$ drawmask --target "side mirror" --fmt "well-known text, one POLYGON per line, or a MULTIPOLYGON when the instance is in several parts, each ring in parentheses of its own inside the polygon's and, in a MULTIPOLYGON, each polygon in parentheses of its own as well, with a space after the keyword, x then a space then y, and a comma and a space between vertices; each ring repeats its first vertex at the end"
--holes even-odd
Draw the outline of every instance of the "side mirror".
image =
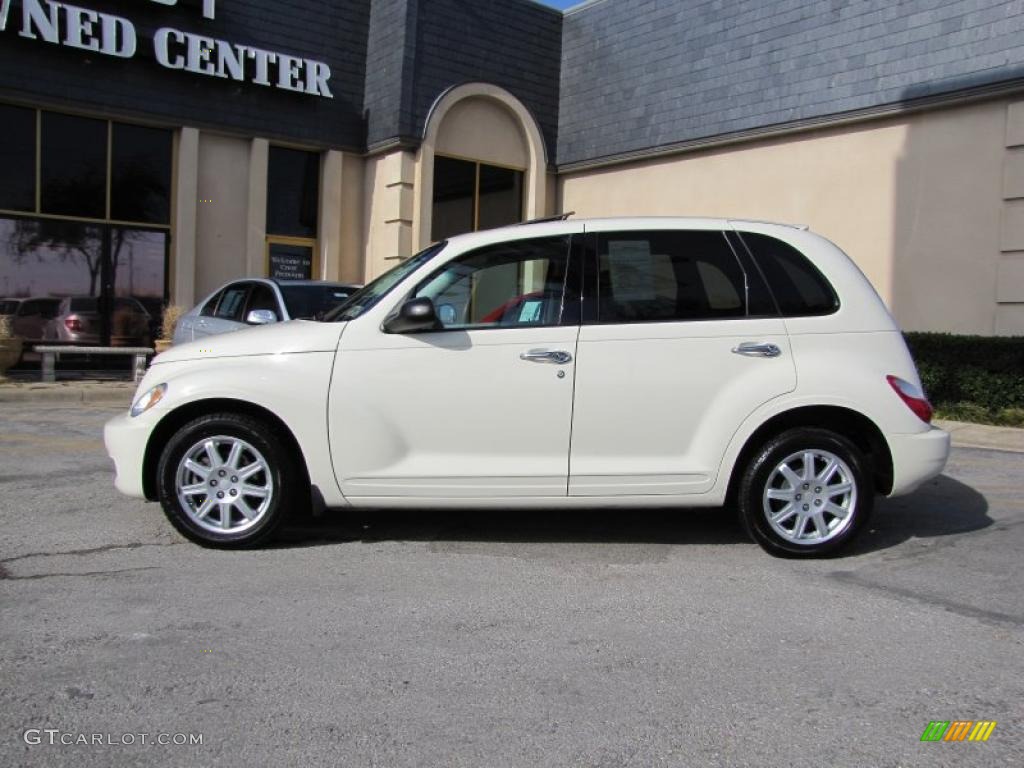
POLYGON ((254 325, 260 325, 274 323, 278 321, 277 315, 274 311, 265 309, 257 309, 249 312, 246 318, 246 323, 254 325))
POLYGON ((400 308, 397 314, 387 319, 383 325, 383 330, 388 333, 409 333, 438 330, 443 327, 438 319, 432 299, 425 297, 421 297, 406 301, 400 308))

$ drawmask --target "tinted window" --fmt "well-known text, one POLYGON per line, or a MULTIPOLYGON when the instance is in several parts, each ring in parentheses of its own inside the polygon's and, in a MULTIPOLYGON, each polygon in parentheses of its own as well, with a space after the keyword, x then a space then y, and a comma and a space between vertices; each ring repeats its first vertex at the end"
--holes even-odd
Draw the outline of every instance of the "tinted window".
POLYGON ((0 106, 0 126, 3 126, 3 139, 0 143, 0 208, 19 211, 33 211, 35 207, 36 149, 36 114, 34 110, 8 106, 0 106))
POLYGON ((447 328, 480 328, 554 325, 560 323, 569 253, 569 237, 554 237, 541 239, 517 241, 487 247, 458 258, 447 264, 419 285, 413 296, 432 298, 442 325, 447 328))
POLYGON ((356 290, 339 286, 319 285, 296 286, 283 285, 281 289, 291 319, 322 319, 326 314, 346 301, 356 290))
POLYGON ((432 233, 432 240, 442 240, 454 235, 473 231, 475 227, 475 208, 476 164, 468 161, 438 156, 434 164, 432 233))
POLYGON ((232 321, 241 322, 248 286, 243 284, 230 286, 225 289, 217 305, 214 316, 218 318, 232 321))
POLYGON ((71 298, 68 303, 69 312, 96 312, 98 305, 98 298, 88 297, 71 298))
POLYGON ((107 138, 108 125, 105 121, 59 114, 42 112, 41 168, 41 206, 44 213, 101 218, 105 218, 106 210, 107 138))
POLYGON ((35 299, 23 302, 18 313, 19 316, 40 316, 47 319, 55 317, 59 306, 59 300, 53 299, 35 299))
POLYGON ((317 223, 319 200, 319 171, 320 157, 318 153, 275 147, 271 147, 269 153, 267 211, 267 234, 315 238, 317 234, 317 223))
POLYGON ((522 195, 522 173, 514 170, 481 164, 479 182, 479 209, 477 229, 483 230, 515 223, 521 221, 522 195))
POLYGON ((250 293, 246 313, 258 310, 267 310, 272 311, 279 320, 282 319, 276 296, 273 290, 269 285, 262 283, 253 283, 250 293))
POLYGON ((761 234, 741 233, 742 240, 750 250, 759 267, 763 272, 783 316, 815 315, 828 314, 836 310, 840 304, 832 287, 808 259, 793 247, 775 238, 761 234))
POLYGON ((609 323, 715 319, 746 316, 745 276, 723 233, 712 231, 641 231, 616 233, 602 233, 598 239, 598 322, 609 323))
POLYGON ((200 315, 209 317, 214 316, 216 308, 220 299, 223 294, 223 290, 217 293, 209 299, 201 310, 200 315))
POLYGON ((124 221, 164 224, 169 223, 171 171, 171 131, 160 129, 114 123, 113 128, 112 147, 111 218, 124 221))

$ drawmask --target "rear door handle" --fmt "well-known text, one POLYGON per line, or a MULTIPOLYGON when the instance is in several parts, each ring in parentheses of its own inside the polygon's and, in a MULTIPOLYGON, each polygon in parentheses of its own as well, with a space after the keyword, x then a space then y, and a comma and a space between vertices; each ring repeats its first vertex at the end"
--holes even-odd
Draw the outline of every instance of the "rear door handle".
POLYGON ((520 354, 520 359, 526 361, 542 363, 549 363, 562 365, 572 361, 572 355, 566 351, 560 350, 533 349, 520 354))
POLYGON ((743 342, 732 349, 732 353, 749 356, 773 358, 781 355, 781 351, 780 347, 772 343, 758 342, 743 342))

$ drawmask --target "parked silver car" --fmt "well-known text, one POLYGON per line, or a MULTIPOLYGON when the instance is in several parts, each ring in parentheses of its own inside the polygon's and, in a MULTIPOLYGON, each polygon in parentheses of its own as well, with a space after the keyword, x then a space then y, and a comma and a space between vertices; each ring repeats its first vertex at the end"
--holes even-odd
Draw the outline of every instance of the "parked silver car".
POLYGON ((229 282, 211 294, 181 318, 176 326, 173 341, 177 344, 208 336, 242 329, 251 326, 295 319, 318 319, 348 299, 360 286, 356 285, 321 281, 278 281, 260 278, 250 278, 229 282))
MULTIPOLYGON (((86 346, 96 346, 102 344, 101 329, 100 300, 96 297, 68 297, 61 300, 57 314, 47 325, 44 335, 45 340, 66 344, 86 346)), ((110 324, 111 343, 115 346, 147 346, 151 344, 151 315, 138 300, 130 297, 117 297, 112 300, 110 324)))

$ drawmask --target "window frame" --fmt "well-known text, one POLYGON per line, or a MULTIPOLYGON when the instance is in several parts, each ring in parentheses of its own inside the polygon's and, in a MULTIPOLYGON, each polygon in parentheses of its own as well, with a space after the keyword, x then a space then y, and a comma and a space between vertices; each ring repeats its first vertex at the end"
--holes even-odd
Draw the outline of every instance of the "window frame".
POLYGON ((580 311, 579 306, 583 287, 582 283, 583 271, 581 267, 582 251, 579 245, 587 235, 583 233, 563 233, 495 242, 465 251, 446 261, 414 285, 395 306, 384 322, 397 314, 405 302, 413 298, 420 289, 454 264, 471 257, 483 251, 504 245, 532 242, 540 240, 563 239, 567 240, 567 249, 565 275, 562 281, 561 301, 558 321, 553 323, 514 325, 497 325, 491 326, 475 325, 432 329, 427 333, 459 333, 568 327, 580 325, 580 311))
POLYGON ((612 229, 592 231, 586 234, 585 254, 583 262, 584 280, 584 292, 581 309, 583 325, 634 325, 727 322, 780 317, 777 304, 763 276, 759 276, 776 310, 772 314, 750 313, 751 278, 748 269, 732 241, 727 230, 710 228, 644 227, 635 229, 612 229), (721 236, 743 277, 743 289, 741 297, 745 314, 733 316, 679 318, 621 321, 600 319, 600 238, 612 235, 627 236, 632 234, 638 237, 649 233, 716 233, 721 236))

